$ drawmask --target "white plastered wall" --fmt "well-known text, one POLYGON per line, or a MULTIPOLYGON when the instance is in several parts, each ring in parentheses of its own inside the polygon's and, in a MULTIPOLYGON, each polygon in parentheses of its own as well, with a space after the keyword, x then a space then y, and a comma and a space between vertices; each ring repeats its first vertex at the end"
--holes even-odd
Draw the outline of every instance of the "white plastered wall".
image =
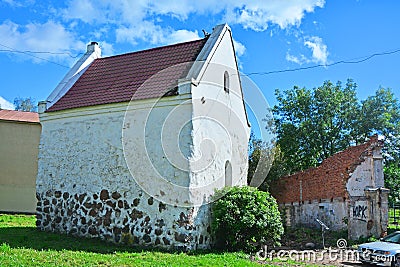
POLYGON ((190 249, 208 247, 210 240, 206 238, 208 222, 198 218, 189 219, 192 213, 188 192, 189 178, 188 166, 181 166, 183 154, 186 158, 190 156, 192 127, 190 122, 192 107, 187 95, 163 98, 159 101, 147 100, 136 101, 127 109, 127 103, 121 103, 45 113, 40 114, 43 128, 40 144, 39 165, 36 187, 38 195, 39 229, 110 239, 115 242, 138 240, 138 244, 171 247, 183 246, 190 249), (183 125, 178 135, 174 125, 183 125))
POLYGON ((192 86, 193 116, 193 148, 191 162, 191 192, 192 202, 199 203, 207 201, 216 188, 221 188, 226 185, 230 186, 246 184, 248 159, 247 148, 250 130, 246 117, 233 45, 229 27, 221 25, 223 28, 214 48, 210 53, 197 80, 192 86), (229 93, 224 90, 224 72, 228 72, 229 82, 229 93))

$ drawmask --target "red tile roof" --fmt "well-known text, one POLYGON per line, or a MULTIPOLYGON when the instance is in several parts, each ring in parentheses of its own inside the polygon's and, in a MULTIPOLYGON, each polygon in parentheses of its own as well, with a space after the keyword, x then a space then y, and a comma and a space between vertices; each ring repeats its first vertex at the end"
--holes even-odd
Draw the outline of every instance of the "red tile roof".
POLYGON ((350 147, 343 151, 339 152, 324 160, 320 166, 303 171, 280 179, 276 185, 270 190, 279 203, 287 203, 303 201, 309 201, 323 199, 328 199, 340 197, 347 197, 346 188, 346 183, 358 165, 365 161, 367 156, 371 156, 374 148, 383 146, 382 141, 378 140, 378 136, 374 135, 367 143, 350 147), (302 195, 300 198, 300 191, 302 191, 302 195), (300 180, 301 182, 301 190, 300 187, 300 180))
POLYGON ((166 94, 177 86, 178 79, 184 78, 188 71, 188 65, 180 63, 194 62, 207 40, 207 38, 203 39, 140 51, 126 54, 96 59, 88 68, 85 72, 69 90, 69 91, 47 110, 49 112, 81 107, 122 102, 128 102, 132 99, 143 99, 160 97, 166 94), (157 79, 146 86, 145 90, 137 90, 148 78, 168 68, 157 79))
POLYGON ((34 112, 28 112, 9 110, 1 110, 0 108, 0 120, 14 121, 27 122, 39 123, 39 117, 38 113, 34 112))

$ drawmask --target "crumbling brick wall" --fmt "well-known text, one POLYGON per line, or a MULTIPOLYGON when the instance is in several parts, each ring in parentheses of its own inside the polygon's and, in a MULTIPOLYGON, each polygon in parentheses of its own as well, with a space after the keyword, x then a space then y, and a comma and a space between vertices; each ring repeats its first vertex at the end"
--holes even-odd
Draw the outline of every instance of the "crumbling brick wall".
POLYGON ((377 136, 373 136, 368 142, 357 146, 353 146, 341 152, 336 153, 331 157, 324 160, 320 166, 303 171, 280 179, 278 183, 272 187, 272 193, 279 203, 305 202, 323 199, 344 198, 348 197, 346 186, 348 180, 358 165, 365 161, 366 157, 371 156, 373 148, 380 143, 377 136))
POLYGON ((369 141, 361 145, 353 146, 323 161, 321 165, 283 178, 272 187, 272 193, 276 198, 282 209, 285 209, 287 226, 304 225, 313 227, 319 226, 315 219, 323 220, 332 230, 349 229, 349 238, 356 239, 362 236, 374 235, 379 237, 387 228, 387 190, 383 188, 383 175, 381 151, 383 143, 374 135, 369 141), (362 207, 362 217, 357 211, 362 207))

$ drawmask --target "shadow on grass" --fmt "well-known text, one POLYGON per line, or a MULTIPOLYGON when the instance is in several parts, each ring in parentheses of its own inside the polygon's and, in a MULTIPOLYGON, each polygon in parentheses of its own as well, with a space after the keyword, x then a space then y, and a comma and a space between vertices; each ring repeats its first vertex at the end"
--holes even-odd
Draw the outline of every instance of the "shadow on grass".
MULTIPOLYGON (((63 234, 39 231, 36 227, 7 227, 5 228, 0 228, 0 246, 3 242, 7 244, 12 248, 25 248, 37 250, 53 250, 60 251, 65 250, 90 252, 104 254, 111 254, 118 252, 138 253, 143 252, 158 252, 174 254, 178 254, 182 252, 178 250, 168 250, 160 248, 126 245, 119 245, 96 238, 84 238, 63 234)), ((222 254, 225 252, 210 250, 198 250, 194 251, 185 252, 189 255, 218 254, 222 254)))

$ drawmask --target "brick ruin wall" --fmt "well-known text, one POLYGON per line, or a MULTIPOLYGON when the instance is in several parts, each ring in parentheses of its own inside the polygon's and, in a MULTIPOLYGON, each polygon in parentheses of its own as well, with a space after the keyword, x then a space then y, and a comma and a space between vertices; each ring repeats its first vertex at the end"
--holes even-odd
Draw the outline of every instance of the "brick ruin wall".
POLYGON ((373 138, 367 143, 360 145, 351 147, 341 152, 335 154, 331 157, 324 160, 320 166, 296 173, 288 177, 284 177, 272 188, 273 194, 279 203, 292 203, 296 202, 301 203, 310 202, 316 200, 342 198, 346 199, 348 196, 346 184, 351 175, 357 167, 364 161, 367 156, 371 156, 372 152, 370 148, 377 140, 373 138))
MULTIPOLYGON (((291 226, 300 225, 306 225, 314 227, 319 226, 316 222, 315 218, 324 219, 335 230, 343 229, 348 227, 347 222, 349 218, 349 210, 352 204, 352 197, 349 193, 347 186, 349 180, 358 167, 366 161, 367 166, 371 161, 367 158, 372 158, 373 150, 375 146, 381 146, 375 135, 366 143, 356 146, 351 147, 341 152, 337 153, 323 161, 321 165, 283 178, 276 184, 272 188, 272 193, 282 209, 286 209, 286 223, 291 226)), ((371 172, 370 167, 365 166, 360 169, 366 169, 371 172)), ((361 190, 360 196, 364 194, 364 186, 361 190)))

